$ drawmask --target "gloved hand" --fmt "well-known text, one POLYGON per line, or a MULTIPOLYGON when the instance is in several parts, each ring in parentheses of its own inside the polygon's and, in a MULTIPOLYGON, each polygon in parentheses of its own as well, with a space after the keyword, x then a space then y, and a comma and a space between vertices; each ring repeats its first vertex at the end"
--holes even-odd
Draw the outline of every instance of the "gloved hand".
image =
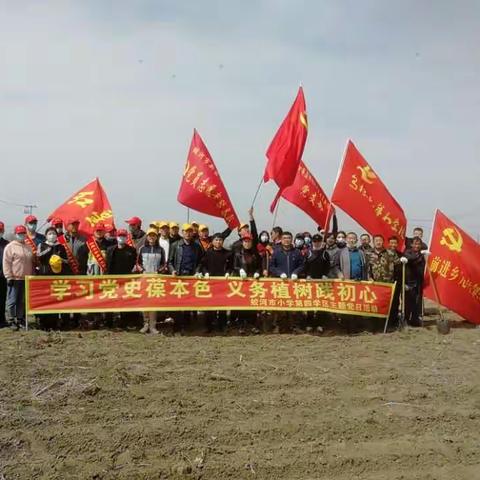
POLYGON ((322 275, 322 280, 328 280, 329 279, 326 275, 322 275))
POLYGON ((420 253, 423 255, 428 257, 431 253, 429 250, 422 250, 420 253))
POLYGON ((12 279, 8 279, 7 281, 7 285, 8 287, 12 287, 14 284, 14 280, 12 279))
POLYGON ((202 274, 200 272, 196 272, 198 273, 195 273, 194 277, 198 279, 201 279, 202 278, 202 274))
POLYGON ((204 278, 207 279, 209 279, 209 273, 208 272, 204 274, 204 278))
POLYGON ((260 274, 257 272, 255 272, 253 277, 255 278, 253 279, 257 279, 260 278, 260 274))
POLYGON ((287 275, 284 273, 283 272, 280 276, 281 279, 287 279, 287 275))
POLYGON ((311 280, 313 278, 311 276, 307 276, 306 278, 307 280, 311 280))
POLYGON ((401 256, 400 261, 402 264, 406 264, 408 263, 408 259, 406 257, 402 257, 401 256))
POLYGON ((229 273, 225 273, 225 279, 227 279, 231 276, 230 275, 229 273))
POLYGON ((243 279, 247 278, 247 274, 245 270, 244 269, 240 269, 239 272, 241 278, 243 279))
POLYGON ((292 280, 296 280, 298 279, 298 275, 296 274, 292 274, 291 277, 292 280))

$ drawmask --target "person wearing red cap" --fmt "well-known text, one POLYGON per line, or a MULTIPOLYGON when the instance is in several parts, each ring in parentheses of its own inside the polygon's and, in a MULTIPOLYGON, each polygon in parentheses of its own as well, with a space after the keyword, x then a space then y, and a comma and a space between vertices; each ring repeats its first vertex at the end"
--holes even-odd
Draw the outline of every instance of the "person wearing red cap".
POLYGON ((25 240, 27 236, 27 230, 24 225, 15 226, 15 239, 8 244, 4 249, 2 265, 3 267, 3 273, 7 282, 7 298, 6 305, 8 313, 13 325, 17 330, 24 326, 25 318, 25 276, 34 274, 34 256, 31 248, 25 244, 25 240))
POLYGON ((255 220, 253 214, 253 206, 248 210, 249 220, 249 224, 245 223, 241 223, 241 224, 238 228, 239 239, 232 244, 232 251, 236 251, 241 250, 242 246, 243 246, 243 242, 242 238, 244 234, 250 234, 252 237, 253 247, 254 245, 255 249, 258 242, 258 233, 255 220))
POLYGON ((33 253, 36 254, 36 249, 41 243, 45 241, 45 236, 37 232, 38 220, 34 215, 28 215, 25 219, 25 226, 27 231, 27 235, 25 239, 25 243, 31 248, 33 253))
POLYGON ((79 235, 78 230, 80 225, 80 221, 76 218, 70 218, 65 221, 66 232, 64 238, 66 245, 70 250, 77 261, 80 249, 86 243, 86 239, 83 236, 79 235))
POLYGON ((64 234, 63 227, 63 220, 59 218, 56 217, 51 220, 51 227, 54 227, 56 231, 58 236, 60 236, 64 234))
POLYGON ((0 328, 6 327, 6 320, 5 315, 7 292, 7 281, 4 274, 3 269, 3 256, 5 247, 10 243, 4 238, 5 227, 3 222, 0 221, 0 328))
POLYGON ((137 249, 137 253, 145 245, 146 237, 145 231, 143 231, 141 227, 142 225, 142 220, 138 217, 135 216, 125 221, 128 224, 130 233, 129 244, 137 249))
POLYGON ((116 245, 117 243, 117 231, 114 225, 110 224, 105 224, 105 239, 108 243, 110 247, 116 245))
POLYGON ((117 237, 115 245, 110 246, 107 250, 107 274, 117 275, 124 274, 131 274, 137 261, 137 253, 134 247, 127 244, 128 234, 127 229, 119 229, 117 232, 117 237))
POLYGON ((107 270, 106 255, 109 246, 105 238, 105 226, 102 222, 99 222, 95 225, 94 230, 93 237, 87 240, 85 244, 81 246, 78 253, 80 269, 81 274, 88 275, 100 275, 105 274, 107 270))

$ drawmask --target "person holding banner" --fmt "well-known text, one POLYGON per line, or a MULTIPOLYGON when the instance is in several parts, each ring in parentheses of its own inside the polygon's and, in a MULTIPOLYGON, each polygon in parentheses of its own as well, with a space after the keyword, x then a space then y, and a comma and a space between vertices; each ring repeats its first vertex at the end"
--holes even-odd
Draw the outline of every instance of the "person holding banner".
POLYGON ((426 262, 425 257, 429 255, 429 251, 421 248, 424 246, 421 237, 414 237, 411 242, 411 247, 405 251, 401 260, 405 265, 406 272, 405 299, 405 320, 408 325, 415 327, 421 326, 421 299, 423 295, 423 289, 424 275, 426 262))
MULTIPOLYGON (((223 276, 227 279, 232 272, 232 253, 223 247, 224 241, 224 233, 215 233, 212 238, 212 247, 205 252, 196 271, 207 279, 211 276, 223 276)), ((205 311, 206 332, 211 333, 216 325, 219 331, 224 332, 227 324, 227 311, 205 311)))
MULTIPOLYGON (((238 276, 243 280, 247 278, 260 278, 262 269, 262 260, 253 242, 253 237, 249 231, 244 231, 242 238, 242 246, 233 253, 233 271, 234 275, 238 276)), ((261 333, 257 327, 257 311, 232 311, 231 315, 239 324, 239 333, 244 334, 249 323, 252 328, 252 333, 261 333)))
MULTIPOLYGON (((38 275, 70 275, 72 272, 69 263, 67 253, 65 247, 58 242, 58 235, 57 230, 53 225, 46 230, 45 234, 46 240, 39 245, 37 250, 38 270, 38 275)), ((54 330, 58 329, 58 324, 59 314, 44 314, 37 317, 41 329, 46 330, 54 330)))
POLYGON ((34 274, 35 257, 30 246, 26 245, 27 229, 22 224, 14 228, 15 238, 4 248, 2 265, 7 284, 7 298, 6 305, 10 320, 12 321, 13 327, 17 330, 25 326, 25 277, 34 274))
MULTIPOLYGON (((195 274, 202 258, 203 253, 201 248, 195 241, 193 237, 194 230, 191 224, 187 223, 183 225, 183 238, 171 245, 168 263, 168 269, 172 275, 191 276, 195 274)), ((185 311, 179 314, 174 324, 174 331, 179 332, 183 334, 191 316, 191 312, 185 311)))

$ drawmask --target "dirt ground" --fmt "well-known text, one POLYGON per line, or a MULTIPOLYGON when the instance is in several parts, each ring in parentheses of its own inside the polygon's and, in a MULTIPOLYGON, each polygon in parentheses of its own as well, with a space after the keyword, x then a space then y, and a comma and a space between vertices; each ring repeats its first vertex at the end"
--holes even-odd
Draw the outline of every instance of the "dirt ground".
POLYGON ((460 326, 443 337, 433 326, 388 334, 332 335, 286 335, 186 337, 143 336, 136 333, 105 331, 55 333, 0 331, 0 480, 25 479, 340 479, 419 479, 472 480, 480 478, 480 329, 460 326))

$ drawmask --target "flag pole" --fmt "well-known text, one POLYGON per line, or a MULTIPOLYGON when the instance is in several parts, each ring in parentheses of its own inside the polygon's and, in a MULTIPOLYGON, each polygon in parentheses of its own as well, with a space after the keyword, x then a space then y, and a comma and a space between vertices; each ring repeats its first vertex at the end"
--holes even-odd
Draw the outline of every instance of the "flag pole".
POLYGON ((437 288, 436 282, 429 266, 428 262, 426 267, 429 273, 430 280, 432 283, 433 288, 436 302, 438 307, 439 316, 442 321, 444 320, 443 313, 441 309, 441 305, 437 288))
POLYGON ((187 223, 191 222, 190 221, 190 209, 191 208, 187 207, 187 223))
POLYGON ((272 225, 272 229, 274 228, 276 224, 278 211, 281 198, 280 196, 279 198, 276 205, 274 213, 273 221, 272 225))
POLYGON ((263 174, 261 178, 261 179, 252 201, 251 207, 253 208, 258 195, 262 185, 264 183, 263 178, 263 174))

